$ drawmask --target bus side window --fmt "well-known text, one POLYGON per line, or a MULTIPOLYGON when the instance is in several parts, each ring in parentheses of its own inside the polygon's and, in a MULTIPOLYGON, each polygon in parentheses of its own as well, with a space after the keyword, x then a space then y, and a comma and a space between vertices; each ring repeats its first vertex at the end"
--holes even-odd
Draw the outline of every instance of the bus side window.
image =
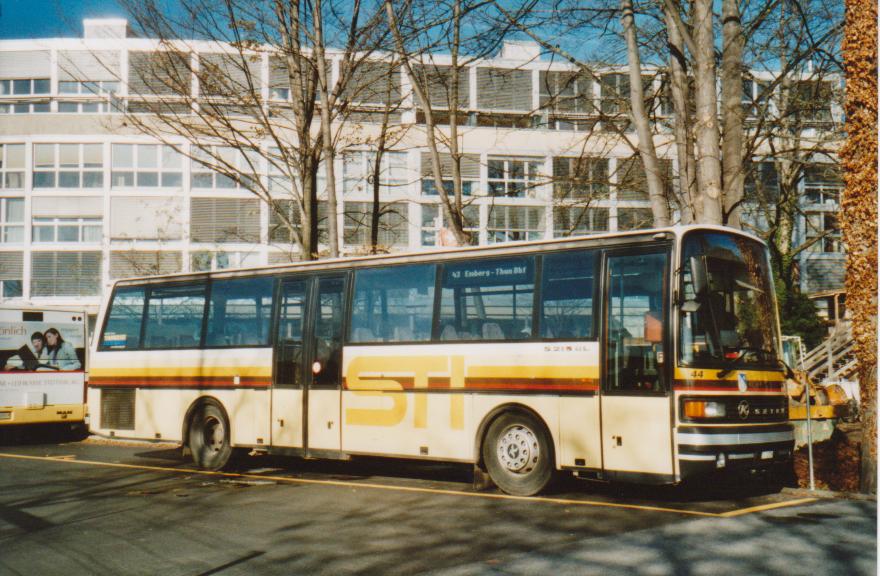
POLYGON ((206 346, 213 347, 258 346, 268 346, 272 304, 273 279, 267 277, 262 278, 250 278, 215 280, 212 283, 206 340, 206 346))
POLYGON ((440 340, 447 341, 487 340, 493 341, 530 339, 533 335, 532 317, 534 293, 534 257, 521 257, 448 263, 444 266, 440 312, 440 340))
POLYGON ((115 291, 100 343, 101 349, 138 349, 140 345, 140 339, 142 320, 145 301, 144 287, 122 287, 115 291))
POLYGON ((358 270, 355 274, 355 293, 352 309, 349 342, 357 343, 378 342, 423 342, 431 339, 436 269, 434 264, 418 264, 375 269, 358 270))
POLYGON ((592 252, 572 251, 547 255, 543 259, 541 301, 541 337, 551 339, 594 339, 594 321, 593 306, 595 258, 592 252))
POLYGON ((205 304, 205 283, 192 284, 170 285, 154 287, 150 290, 148 301, 147 322, 144 333, 144 347, 150 349, 177 348, 196 348, 200 346, 202 333, 202 322, 205 304))

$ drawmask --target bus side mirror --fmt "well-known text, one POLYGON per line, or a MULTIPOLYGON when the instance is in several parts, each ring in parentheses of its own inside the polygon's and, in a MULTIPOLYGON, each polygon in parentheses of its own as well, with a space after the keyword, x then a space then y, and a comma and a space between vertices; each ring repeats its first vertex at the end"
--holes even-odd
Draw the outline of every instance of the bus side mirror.
POLYGON ((698 296, 703 294, 707 289, 707 272, 704 259, 699 256, 691 256, 689 260, 690 265, 691 279, 695 294, 698 296))

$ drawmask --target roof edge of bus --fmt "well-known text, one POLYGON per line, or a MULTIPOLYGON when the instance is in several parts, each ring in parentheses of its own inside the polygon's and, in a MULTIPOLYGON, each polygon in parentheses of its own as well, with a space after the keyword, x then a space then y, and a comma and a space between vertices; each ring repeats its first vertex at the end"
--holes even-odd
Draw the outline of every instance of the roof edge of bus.
POLYGON ((292 270, 311 267, 346 263, 379 262, 417 256, 477 253, 490 253, 518 247, 541 246, 550 246, 588 240, 593 241, 605 239, 650 236, 662 233, 671 233, 678 237, 695 230, 712 230, 739 235, 766 244, 763 239, 740 229, 718 225, 700 224, 691 224, 636 230, 527 241, 509 242, 491 245, 437 248, 428 250, 406 251, 391 253, 351 256, 246 267, 210 271, 186 272, 149 276, 142 276, 117 279, 110 284, 111 289, 119 284, 126 284, 134 282, 151 282, 168 279, 200 278, 214 275, 250 271, 292 270))
POLYGON ((82 314, 88 314, 87 307, 78 308, 66 305, 59 306, 47 305, 38 305, 24 304, 20 305, 4 303, 0 305, 0 311, 10 310, 17 311, 40 312, 60 312, 82 314))

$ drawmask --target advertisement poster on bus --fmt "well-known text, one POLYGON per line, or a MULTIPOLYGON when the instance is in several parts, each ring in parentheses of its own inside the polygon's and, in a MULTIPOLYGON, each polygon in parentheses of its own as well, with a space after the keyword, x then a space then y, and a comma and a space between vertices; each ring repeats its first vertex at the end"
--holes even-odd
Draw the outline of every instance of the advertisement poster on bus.
POLYGON ((85 328, 85 316, 81 313, 65 311, 40 311, 13 309, 0 309, 0 406, 15 406, 25 404, 62 404, 82 402, 83 395, 86 339, 85 328))

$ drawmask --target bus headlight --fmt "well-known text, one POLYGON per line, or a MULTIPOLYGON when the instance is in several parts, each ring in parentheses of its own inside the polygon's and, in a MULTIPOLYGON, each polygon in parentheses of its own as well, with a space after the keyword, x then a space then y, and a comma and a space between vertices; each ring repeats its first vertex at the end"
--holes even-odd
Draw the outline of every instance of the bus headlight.
POLYGON ((724 403, 720 402, 701 400, 685 400, 683 404, 683 413, 686 418, 691 419, 724 418, 726 415, 726 409, 724 403))

